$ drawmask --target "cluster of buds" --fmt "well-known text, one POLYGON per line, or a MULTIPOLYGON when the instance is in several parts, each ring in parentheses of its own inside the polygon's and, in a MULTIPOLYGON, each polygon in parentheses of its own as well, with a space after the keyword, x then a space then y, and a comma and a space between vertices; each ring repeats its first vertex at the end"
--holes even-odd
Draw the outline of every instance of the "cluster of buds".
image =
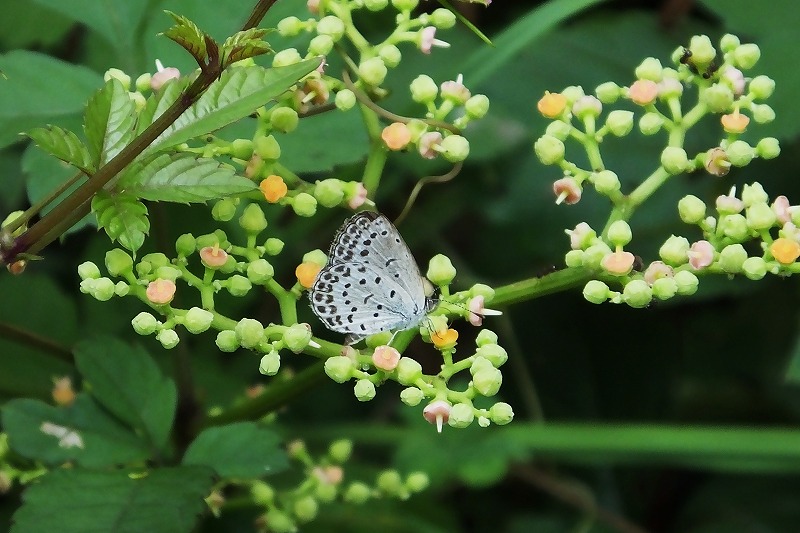
MULTIPOLYGON (((256 523, 259 530, 277 533, 288 533, 297 531, 299 525, 311 522, 318 516, 320 505, 340 501, 353 504, 363 504, 374 498, 394 498, 404 500, 416 493, 424 491, 429 485, 428 476, 421 472, 413 472, 404 477, 397 470, 386 470, 379 473, 373 485, 358 480, 345 483, 345 464, 351 456, 352 442, 348 440, 338 440, 329 445, 326 455, 315 459, 302 441, 292 441, 287 448, 289 457, 303 467, 304 477, 293 487, 276 487, 262 480, 255 481, 250 484, 250 495, 254 503, 263 510, 256 523)), ((217 512, 224 504, 224 500, 218 500, 216 509, 211 508, 217 512)))
POLYGON ((367 337, 367 348, 364 353, 351 347, 344 348, 343 354, 325 360, 325 371, 330 378, 340 383, 355 380, 354 393, 359 401, 370 401, 376 396, 376 387, 388 381, 394 381, 406 387, 400 394, 401 400, 409 406, 416 406, 425 401, 429 402, 423 411, 424 417, 441 431, 444 423, 460 428, 467 427, 475 420, 484 428, 491 423, 506 424, 513 419, 513 411, 507 403, 499 402, 487 409, 475 407, 473 400, 496 396, 502 383, 502 374, 499 368, 508 360, 507 352, 497 343, 497 334, 484 328, 477 336, 475 352, 464 359, 454 360, 459 332, 449 326, 447 318, 462 318, 477 326, 481 325, 484 316, 499 313, 483 306, 494 297, 494 291, 486 285, 478 284, 468 290, 450 295, 448 289, 456 273, 449 259, 441 254, 431 259, 426 277, 446 295, 435 312, 420 327, 421 339, 431 344, 442 354, 443 362, 440 373, 426 376, 420 363, 411 357, 401 355, 399 351, 390 345, 391 333, 385 332, 367 337), (460 372, 469 370, 471 379, 464 390, 453 390, 448 387, 449 380, 460 372))
POLYGON ((145 73, 132 80, 131 76, 121 70, 116 68, 112 68, 106 71, 104 75, 104 81, 108 81, 114 79, 121 83, 122 87, 129 93, 129 96, 136 106, 137 111, 141 111, 146 105, 146 95, 152 92, 159 92, 168 82, 181 79, 181 72, 176 67, 164 67, 160 60, 155 60, 156 70, 154 73, 145 73))

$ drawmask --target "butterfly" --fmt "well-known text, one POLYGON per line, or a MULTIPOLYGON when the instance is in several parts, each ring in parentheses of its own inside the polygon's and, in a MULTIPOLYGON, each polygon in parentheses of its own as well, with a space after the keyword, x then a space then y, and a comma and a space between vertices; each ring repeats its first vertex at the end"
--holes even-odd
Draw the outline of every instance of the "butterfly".
POLYGON ((331 246, 328 262, 319 272, 309 292, 312 310, 326 326, 333 331, 348 334, 345 344, 351 344, 367 336, 384 331, 410 329, 421 323, 427 314, 435 308, 439 301, 426 295, 424 279, 408 247, 393 224, 382 214, 365 211, 350 217, 338 231, 331 246))

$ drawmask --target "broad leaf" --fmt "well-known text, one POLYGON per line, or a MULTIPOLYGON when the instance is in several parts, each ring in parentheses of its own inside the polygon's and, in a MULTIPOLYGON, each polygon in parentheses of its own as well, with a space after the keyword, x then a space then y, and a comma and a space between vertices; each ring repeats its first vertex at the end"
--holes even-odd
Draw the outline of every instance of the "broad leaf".
POLYGON ((141 134, 155 119, 163 114, 180 96, 183 89, 188 86, 189 79, 185 77, 168 81, 162 88, 155 92, 148 98, 144 109, 140 112, 136 127, 136 135, 141 134))
POLYGON ((55 126, 49 126, 45 128, 35 128, 26 134, 43 150, 63 161, 72 165, 89 176, 94 173, 95 168, 90 155, 84 143, 71 131, 55 126))
POLYGON ((148 532, 155 533, 169 533, 193 531, 199 518, 207 509, 204 499, 212 489, 213 475, 209 469, 197 467, 159 468, 145 473, 117 471, 57 470, 49 473, 26 490, 23 495, 23 504, 13 517, 14 525, 10 531, 17 533, 52 531, 63 533, 105 532, 126 533, 148 532))
POLYGON ((78 125, 78 116, 84 108, 87 94, 96 89, 102 82, 102 78, 96 73, 85 67, 73 65, 38 53, 23 51, 14 51, 0 56, 0 70, 5 74, 5 79, 0 80, 0 147, 6 146, 20 140, 19 133, 41 125, 43 123, 54 123, 64 126, 78 125))
POLYGON ((188 203, 189 202, 203 202, 211 199, 225 197, 251 191, 257 188, 251 180, 235 174, 234 170, 212 159, 198 159, 191 155, 178 155, 161 154, 144 162, 136 162, 128 167, 121 178, 118 187, 127 193, 146 200, 188 203))
POLYGON ((281 163, 296 172, 331 172, 335 166, 355 163, 366 157, 369 144, 364 122, 359 114, 352 109, 349 113, 325 113, 307 117, 300 121, 298 128, 289 135, 280 135, 279 140, 281 147, 281 163))
POLYGON ((79 394, 70 407, 54 407, 38 400, 26 399, 13 399, 2 407, 2 420, 4 431, 9 435, 9 444, 14 451, 27 458, 38 460, 50 465, 56 465, 71 461, 87 467, 103 467, 147 459, 150 455, 147 444, 96 404, 89 396, 79 394))
POLYGON ((219 476, 246 479, 253 479, 277 473, 288 467, 285 451, 280 446, 280 440, 275 433, 252 422, 242 422, 207 429, 202 432, 188 448, 182 462, 186 465, 202 465, 212 467, 219 476))
POLYGON ((85 123, 84 127, 90 153, 93 161, 97 167, 104 165, 121 151, 134 137, 134 128, 136 119, 135 106, 127 91, 117 79, 110 79, 88 102, 85 115, 85 123))
POLYGON ((163 33, 164 35, 178 44, 188 51, 195 59, 199 65, 205 64, 208 57, 208 53, 206 39, 206 34, 201 30, 190 20, 187 17, 168 11, 166 12, 175 20, 176 24, 163 33))
POLYGON ((285 67, 266 69, 258 66, 234 67, 226 70, 219 79, 210 86, 206 92, 163 133, 154 142, 147 151, 162 150, 219 129, 251 114, 260 107, 287 90, 301 78, 319 66, 319 59, 313 59, 285 67))
POLYGON ((226 66, 230 64, 243 59, 250 58, 270 52, 272 47, 261 39, 266 35, 267 30, 259 28, 251 28, 251 29, 238 32, 227 39, 222 46, 222 65, 226 66))
POLYGON ((104 337, 81 342, 74 348, 75 362, 85 381, 90 384, 91 395, 102 405, 118 418, 146 437, 156 448, 164 448, 174 419, 177 402, 177 391, 174 383, 163 375, 149 354, 142 347, 133 347, 114 338, 104 337))
POLYGON ((112 241, 117 241, 124 247, 135 253, 143 245, 145 237, 149 233, 150 226, 146 206, 137 198, 131 194, 123 193, 112 194, 106 191, 100 191, 92 198, 92 210, 96 215, 99 227, 104 229, 112 241))

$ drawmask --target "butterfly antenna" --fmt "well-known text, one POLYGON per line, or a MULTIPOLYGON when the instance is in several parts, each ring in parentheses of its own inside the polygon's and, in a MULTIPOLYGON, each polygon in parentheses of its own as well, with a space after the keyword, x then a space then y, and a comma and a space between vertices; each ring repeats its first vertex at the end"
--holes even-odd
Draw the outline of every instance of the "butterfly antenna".
POLYGON ((422 188, 429 183, 445 183, 456 177, 460 172, 463 166, 461 162, 455 164, 451 170, 444 175, 434 176, 428 176, 424 177, 418 181, 412 190, 406 203, 401 213, 394 221, 395 226, 399 225, 405 218, 408 214, 411 208, 415 202, 422 188))

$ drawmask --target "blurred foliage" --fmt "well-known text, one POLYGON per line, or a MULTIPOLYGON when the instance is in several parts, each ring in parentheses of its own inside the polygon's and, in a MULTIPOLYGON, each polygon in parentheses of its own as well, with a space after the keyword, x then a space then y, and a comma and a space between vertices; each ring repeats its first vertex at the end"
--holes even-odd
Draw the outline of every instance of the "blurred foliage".
MULTIPOLYGON (((760 282, 703 280, 698 296, 636 310, 623 306, 591 306, 577 294, 560 294, 514 306, 490 326, 512 340, 504 393, 519 415, 508 429, 434 432, 389 393, 363 404, 330 380, 320 381, 292 401, 277 422, 285 438, 305 437, 312 449, 340 436, 355 438, 356 456, 346 476, 372 475, 386 465, 430 471, 433 487, 408 501, 326 506, 307 531, 522 531, 792 532, 800 522, 799 429, 776 434, 773 427, 796 427, 800 419, 800 336, 798 332, 798 284, 795 278, 760 282)), ((384 105, 401 114, 410 107, 405 86, 421 71, 439 80, 474 74, 492 103, 490 117, 468 135, 474 155, 456 181, 426 188, 402 230, 421 264, 437 251, 452 257, 465 285, 474 280, 501 284, 540 274, 560 265, 568 245, 563 230, 582 220, 597 223, 601 206, 589 195, 577 206, 554 206, 550 187, 556 176, 535 159, 531 144, 545 124, 533 109, 542 92, 580 83, 588 90, 606 80, 628 83, 639 60, 650 54, 663 60, 693 34, 735 32, 762 47, 760 70, 778 82, 772 105, 779 119, 758 131, 781 139, 783 155, 776 160, 753 164, 722 179, 688 176, 670 183, 633 222, 636 251, 647 256, 659 245, 650 238, 680 228, 675 203, 687 191, 709 201, 734 185, 759 180, 770 194, 800 198, 797 106, 793 88, 800 84, 798 27, 800 14, 793 1, 779 0, 759 5, 743 0, 667 2, 658 10, 649 2, 545 2, 496 0, 489 10, 471 5, 467 14, 501 47, 493 51, 462 27, 446 34, 453 47, 427 55, 409 53, 390 81, 394 92, 384 105), (556 26, 558 12, 581 11, 556 26)), ((151 70, 154 58, 186 70, 191 59, 157 33, 169 24, 163 8, 185 15, 219 39, 236 29, 248 14, 248 2, 121 0, 99 3, 46 0, 6 0, 0 22, 0 68, 13 83, 0 79, 0 164, 3 211, 25 207, 24 189, 32 202, 66 178, 20 141, 17 132, 49 123, 76 128, 86 100, 107 68, 118 67, 134 75, 151 70)), ((134 338, 128 322, 138 309, 127 301, 103 305, 79 293, 76 266, 87 259, 100 263, 108 244, 104 235, 85 229, 45 251, 46 260, 32 265, 22 278, 1 277, 0 397, 48 399, 53 376, 78 375, 67 354, 78 340, 101 333, 134 338)), ((174 353, 165 354, 151 338, 143 341, 166 373, 189 359, 200 400, 207 406, 229 404, 253 384, 266 382, 252 353, 220 354, 209 334, 186 339, 174 353)), ((357 124, 329 124, 318 116, 285 149, 300 171, 318 172, 333 168, 344 178, 357 166, 364 137, 357 124)), ((156 477, 135 490, 127 477, 101 473, 76 475, 66 471, 31 490, 25 498, 46 500, 66 487, 78 488, 73 505, 99 504, 140 491, 148 502, 169 497, 169 488, 156 477)), ((312 248, 324 246, 343 213, 299 221, 278 209, 268 214, 277 235, 288 243, 275 272, 292 272, 292 259, 312 248)), ((153 204, 151 249, 166 249, 182 232, 206 232, 211 222, 207 208, 153 204)), ((418 177, 443 170, 394 153, 377 202, 383 211, 395 216, 418 177)), ((657 139, 631 137, 603 148, 623 182, 649 170, 660 149, 657 139)), ((242 531, 251 528, 255 510, 236 507, 219 519, 207 518, 204 531, 242 531)), ((253 297, 236 301, 250 317, 271 316, 270 304, 253 297)), ((0 523, 7 525, 21 498, 17 489, 0 498, 0 523)), ((283 0, 269 14, 264 26, 304 7, 302 0, 283 0)), ((18 517, 20 531, 59 527, 27 515, 18 517)), ((184 476, 195 477, 198 496, 208 487, 207 471, 181 467, 184 476)), ((33 415, 19 402, 8 413, 33 415)), ((64 523, 68 506, 51 510, 64 523)), ((301 370, 308 362, 300 357, 290 364, 301 370)))

